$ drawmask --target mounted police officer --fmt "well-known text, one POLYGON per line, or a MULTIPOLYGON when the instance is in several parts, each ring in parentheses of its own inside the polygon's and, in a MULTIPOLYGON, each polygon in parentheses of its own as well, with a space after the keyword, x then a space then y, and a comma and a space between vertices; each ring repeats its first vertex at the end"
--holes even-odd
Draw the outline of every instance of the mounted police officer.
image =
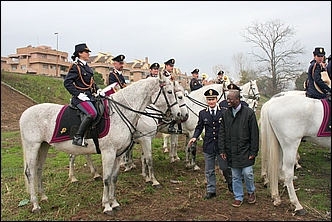
POLYGON ((220 128, 222 114, 225 110, 224 108, 220 108, 217 103, 217 98, 219 94, 216 90, 212 89, 208 89, 204 94, 206 98, 209 107, 204 109, 199 112, 198 122, 195 129, 193 137, 189 140, 188 146, 192 146, 192 143, 196 143, 197 139, 205 128, 205 135, 203 141, 203 149, 205 164, 205 173, 207 184, 207 194, 202 198, 208 199, 216 197, 216 185, 215 164, 216 158, 220 168, 223 172, 223 174, 227 182, 229 191, 232 192, 232 187, 231 170, 228 166, 226 160, 222 159, 219 152, 218 143, 219 128, 220 128))
POLYGON ((163 75, 167 77, 167 78, 171 78, 172 77, 173 69, 175 63, 175 59, 171 59, 167 60, 165 63, 164 61, 165 67, 165 68, 163 72, 163 75))
POLYGON ((88 66, 87 62, 89 58, 91 51, 85 43, 75 45, 75 50, 72 57, 71 57, 74 62, 70 67, 69 71, 64 80, 64 86, 72 95, 71 103, 84 113, 86 114, 82 120, 78 130, 73 139, 72 144, 80 146, 85 146, 89 145, 84 141, 84 135, 93 122, 93 121, 97 116, 97 111, 95 107, 95 98, 94 94, 105 95, 94 82, 92 69, 88 66))
POLYGON ((112 57, 114 68, 110 71, 109 78, 109 85, 110 85, 117 82, 119 84, 120 88, 121 89, 126 87, 127 86, 123 75, 122 74, 123 67, 124 63, 125 56, 121 54, 117 56, 113 58, 112 57))
POLYGON ((192 78, 190 82, 190 90, 193 91, 198 89, 202 87, 203 87, 203 85, 199 79, 198 78, 199 73, 199 69, 197 68, 195 69, 191 72, 192 76, 192 78))
POLYGON ((145 78, 152 77, 156 77, 154 78, 158 77, 159 70, 160 66, 159 63, 153 63, 152 65, 151 63, 150 70, 150 74, 145 78))
MULTIPOLYGON (((237 84, 232 83, 228 85, 227 88, 229 90, 236 90, 241 91, 241 88, 236 85, 237 84)), ((226 99, 222 101, 219 104, 220 107, 223 107, 227 109, 228 108, 228 104, 226 99)), ((248 106, 250 105, 246 102, 242 100, 240 100, 240 103, 243 105, 248 106)), ((242 96, 241 97, 242 99, 242 96)))
POLYGON ((217 84, 223 84, 224 82, 223 75, 224 77, 224 72, 225 71, 221 70, 217 73, 217 79, 218 77, 217 82, 217 84))
POLYGON ((310 65, 308 69, 308 76, 306 84, 306 96, 311 98, 322 99, 327 97, 329 92, 330 94, 331 92, 331 88, 322 80, 322 76, 321 73, 326 70, 325 69, 322 65, 325 54, 324 48, 322 47, 316 47, 313 52, 314 58, 310 63, 310 65))

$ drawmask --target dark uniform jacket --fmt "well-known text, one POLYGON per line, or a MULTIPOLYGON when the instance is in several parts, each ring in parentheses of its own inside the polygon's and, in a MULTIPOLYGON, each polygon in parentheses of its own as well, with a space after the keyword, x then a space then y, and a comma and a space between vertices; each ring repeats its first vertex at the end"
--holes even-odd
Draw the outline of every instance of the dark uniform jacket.
POLYGON ((87 95, 92 102, 95 101, 95 96, 94 98, 93 93, 96 93, 99 88, 94 82, 93 77, 93 73, 92 69, 86 64, 85 66, 79 59, 77 62, 73 63, 73 64, 65 78, 64 83, 65 88, 66 88, 73 97, 71 101, 71 103, 75 106, 83 101, 77 98, 77 96, 81 93, 83 93, 87 95))
POLYGON ((223 112, 219 135, 218 144, 220 150, 219 153, 226 154, 227 160, 229 166, 235 168, 242 168, 250 166, 254 164, 255 158, 249 161, 249 156, 257 156, 259 148, 259 131, 257 122, 256 117, 254 111, 250 108, 246 106, 241 105, 241 109, 237 112, 235 117, 233 117, 232 108, 230 108, 223 112))
POLYGON ((152 73, 150 73, 150 74, 146 76, 146 78, 150 77, 157 78, 158 77, 158 73, 157 75, 152 75, 152 73))
POLYGON ((121 89, 125 87, 126 87, 125 79, 124 78, 122 74, 118 73, 119 72, 115 69, 114 69, 110 71, 109 78, 109 85, 111 85, 113 83, 118 82, 121 89))
POLYGON ((321 66, 320 64, 316 63, 316 60, 312 60, 308 69, 308 78, 306 92, 308 96, 313 98, 322 99, 327 97, 327 92, 331 92, 331 88, 322 80, 321 76, 321 72, 324 71, 325 71, 321 66), (320 93, 316 88, 314 84, 315 82, 316 84, 324 94, 320 93))
POLYGON ((205 132, 203 144, 203 152, 211 154, 215 153, 219 153, 218 144, 218 135, 221 121, 221 117, 223 112, 225 109, 221 108, 217 104, 215 108, 213 108, 217 111, 215 116, 211 116, 209 108, 204 109, 199 112, 199 115, 198 122, 195 129, 193 137, 197 139, 205 128, 205 132))
POLYGON ((198 89, 204 86, 202 84, 198 79, 195 78, 192 78, 190 84, 190 90, 193 91, 198 89))

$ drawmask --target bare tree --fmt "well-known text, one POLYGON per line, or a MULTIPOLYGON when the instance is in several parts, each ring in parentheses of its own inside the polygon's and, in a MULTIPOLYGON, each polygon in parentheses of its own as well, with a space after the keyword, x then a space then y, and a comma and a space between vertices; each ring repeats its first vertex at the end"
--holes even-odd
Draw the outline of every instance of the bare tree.
POLYGON ((243 53, 239 53, 237 54, 232 56, 232 58, 235 68, 236 76, 240 79, 239 81, 240 85, 242 85, 250 81, 251 80, 257 79, 257 73, 253 70, 251 62, 248 57, 246 57, 243 53))
POLYGON ((245 38, 247 42, 253 43, 254 45, 250 54, 253 56, 258 64, 258 72, 266 77, 271 83, 265 85, 272 85, 271 90, 272 95, 284 90, 290 82, 294 82, 297 77, 302 74, 303 68, 299 66, 300 63, 295 61, 298 55, 305 53, 304 47, 300 46, 299 42, 295 41, 294 43, 288 44, 290 40, 296 33, 294 28, 285 25, 285 23, 277 19, 268 21, 265 23, 261 23, 257 21, 253 22, 252 25, 247 27, 241 36, 245 38), (258 53, 255 49, 260 49, 258 53))

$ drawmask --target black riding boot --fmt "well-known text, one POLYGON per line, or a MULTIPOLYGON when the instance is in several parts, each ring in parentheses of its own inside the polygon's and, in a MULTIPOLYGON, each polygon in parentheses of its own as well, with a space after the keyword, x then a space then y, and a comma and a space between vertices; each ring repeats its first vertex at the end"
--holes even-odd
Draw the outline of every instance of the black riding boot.
POLYGON ((226 180, 226 182, 228 186, 228 190, 232 193, 233 193, 232 184, 232 173, 230 168, 227 168, 227 170, 223 170, 223 174, 226 180))
POLYGON ((93 119, 92 115, 88 114, 90 115, 85 116, 80 125, 78 130, 73 139, 72 144, 75 145, 86 147, 88 144, 84 142, 83 144, 83 138, 85 133, 91 125, 93 121, 93 119))

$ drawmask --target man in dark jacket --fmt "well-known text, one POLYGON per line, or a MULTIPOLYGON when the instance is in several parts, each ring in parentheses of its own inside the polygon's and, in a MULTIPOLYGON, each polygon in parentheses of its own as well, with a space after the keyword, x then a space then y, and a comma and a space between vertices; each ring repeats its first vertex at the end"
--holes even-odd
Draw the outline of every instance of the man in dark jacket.
POLYGON ((258 154, 259 146, 259 131, 256 117, 254 111, 248 107, 240 103, 240 90, 230 90, 227 96, 227 101, 230 108, 223 112, 218 139, 219 151, 223 159, 227 159, 228 164, 231 168, 232 172, 232 179, 233 191, 235 198, 235 202, 231 205, 235 207, 240 207, 243 201, 244 195, 242 180, 242 175, 243 175, 248 195, 248 203, 252 204, 256 202, 253 167, 255 162, 255 158, 258 154))
POLYGON ((195 142, 205 128, 205 132, 203 144, 203 149, 205 165, 205 174, 207 182, 207 194, 202 198, 208 199, 216 197, 216 185, 215 166, 216 158, 220 168, 223 172, 223 174, 228 184, 228 188, 232 193, 232 188, 231 171, 227 164, 226 160, 221 158, 219 151, 218 144, 218 134, 221 120, 221 116, 224 110, 218 106, 217 101, 217 97, 219 94, 216 90, 212 89, 208 89, 204 94, 207 100, 209 107, 204 109, 199 112, 198 122, 195 129, 194 134, 190 141, 189 140, 188 146, 195 142))

